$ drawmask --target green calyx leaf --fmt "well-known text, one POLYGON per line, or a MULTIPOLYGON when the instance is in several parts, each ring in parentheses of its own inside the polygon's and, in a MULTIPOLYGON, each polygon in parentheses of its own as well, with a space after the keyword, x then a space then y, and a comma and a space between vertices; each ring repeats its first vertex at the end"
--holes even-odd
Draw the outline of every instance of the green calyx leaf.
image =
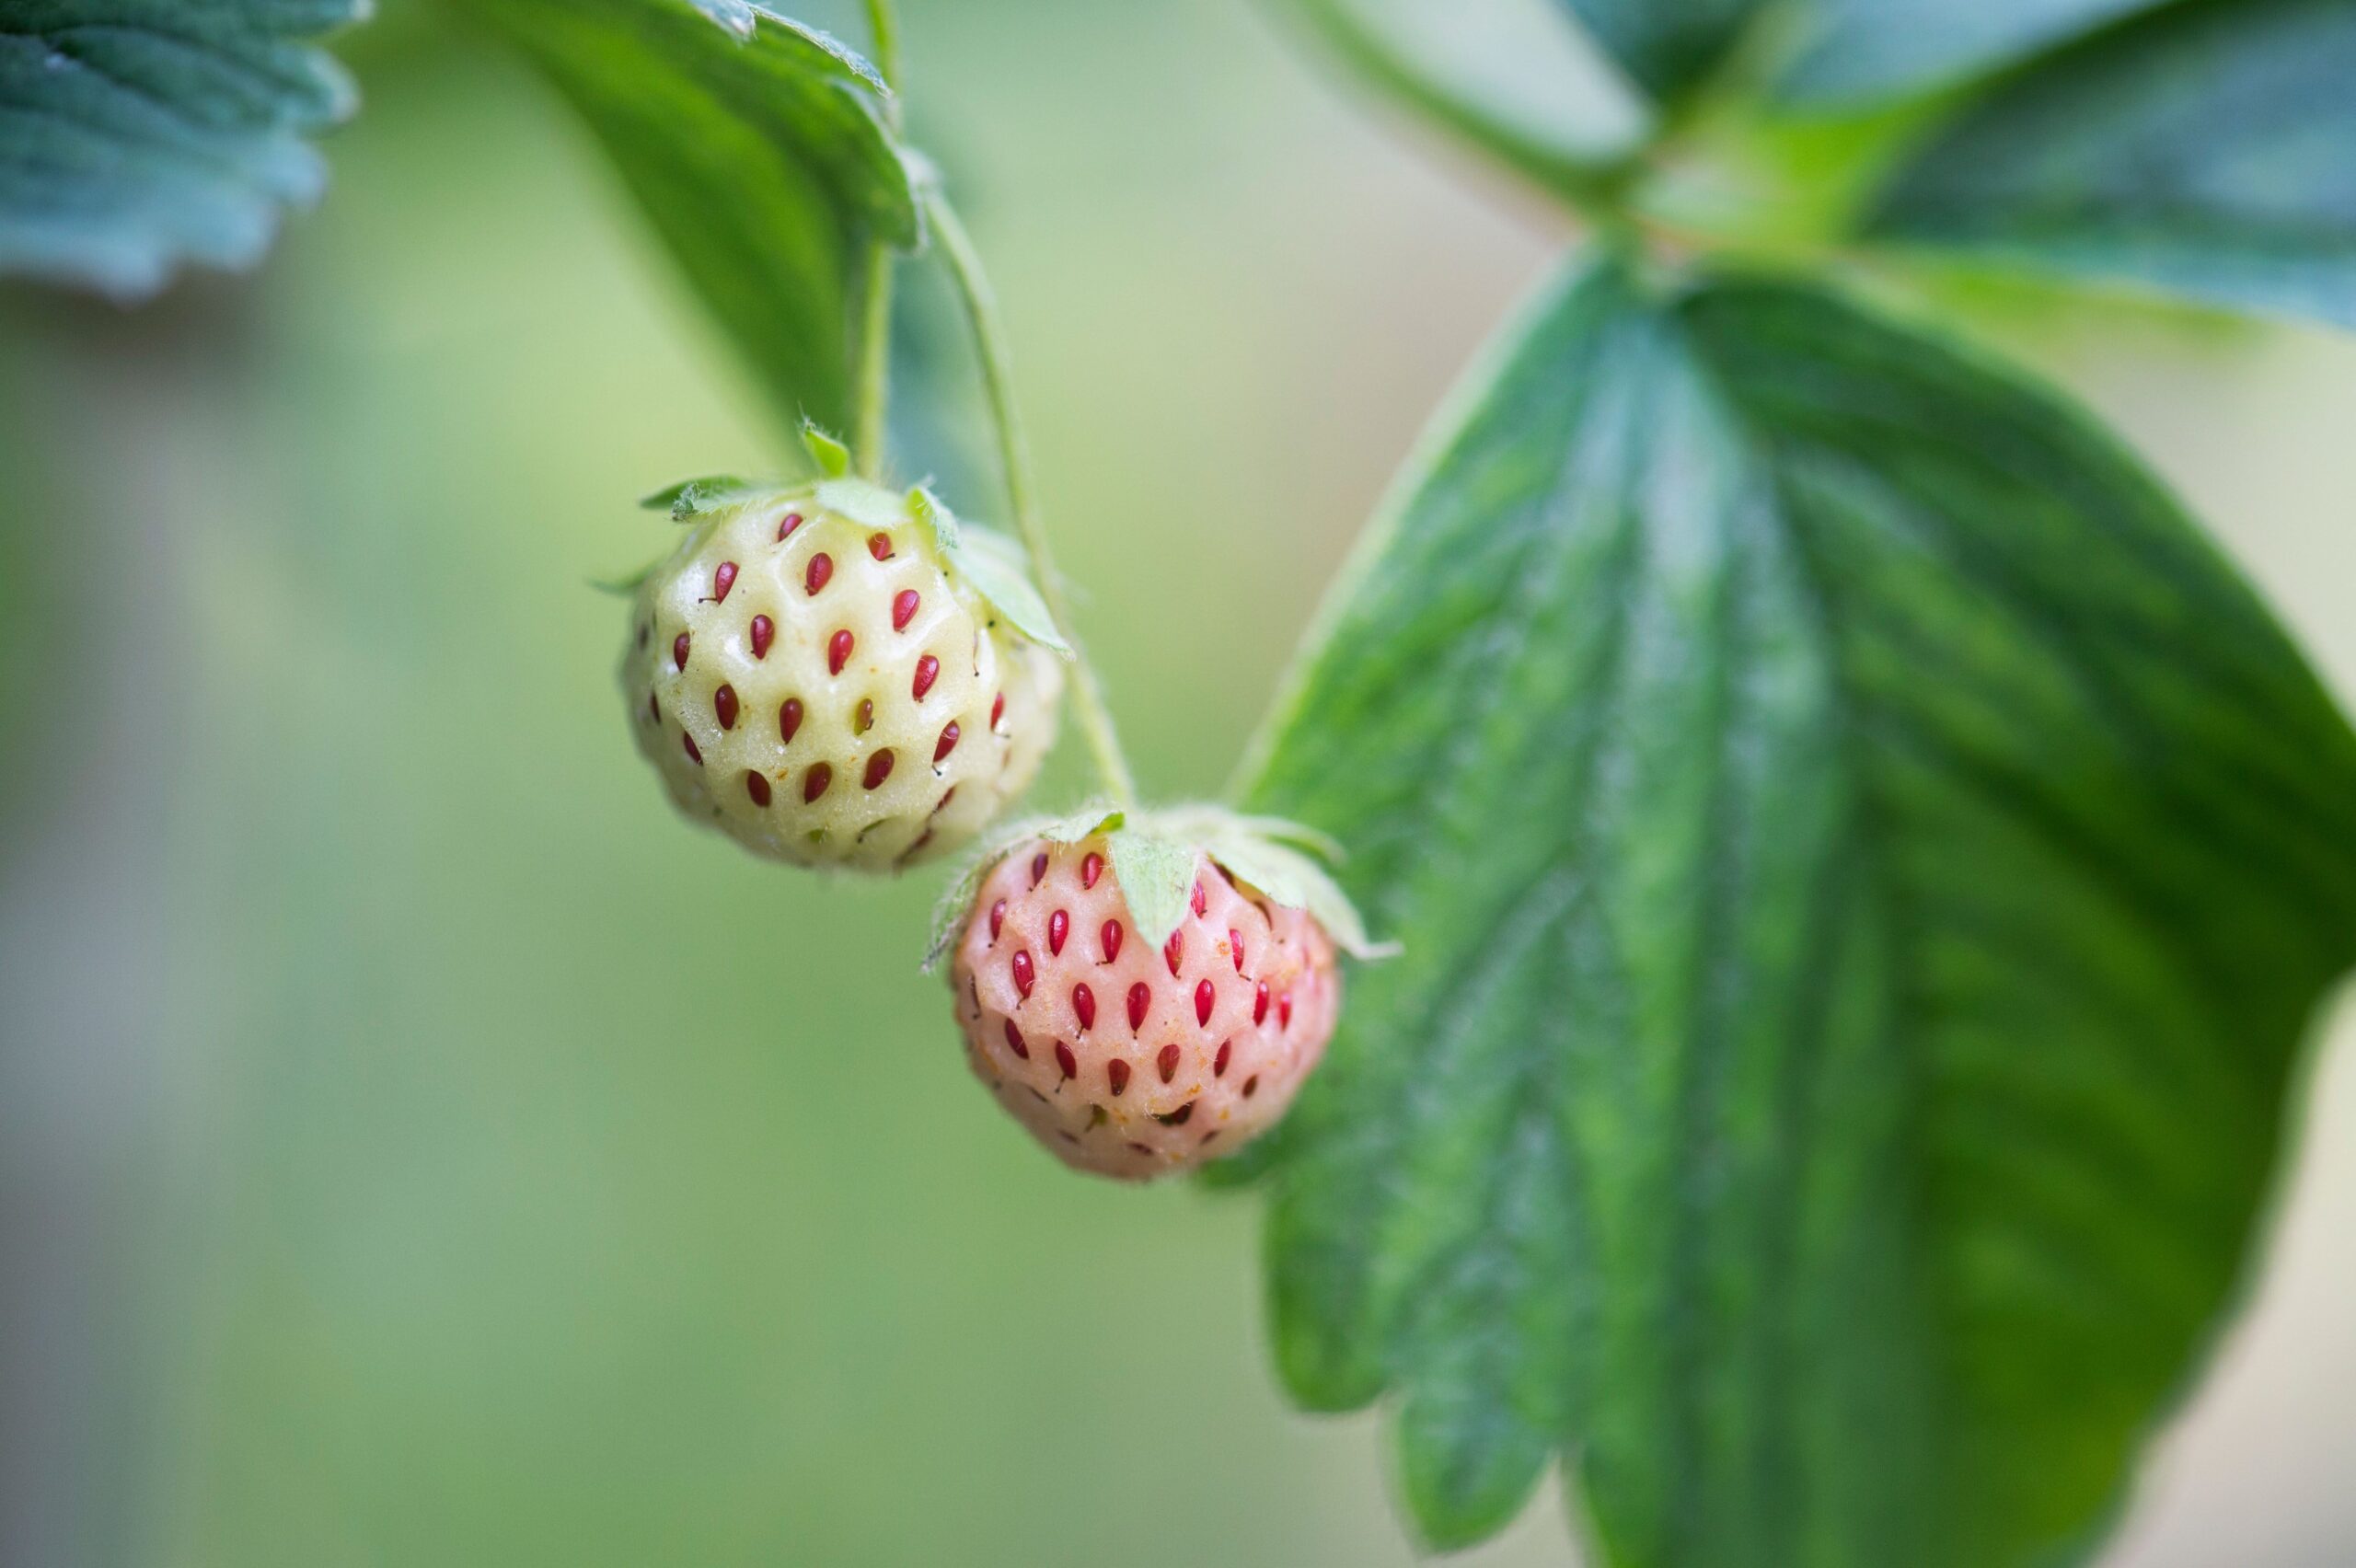
POLYGON ((827 478, 842 478, 850 474, 852 467, 851 454, 845 444, 813 421, 805 421, 801 429, 801 440, 821 476, 827 478))
POLYGON ((867 527, 884 531, 910 528, 915 523, 902 495, 859 478, 826 479, 815 488, 814 498, 820 507, 867 527))
POLYGON ((993 867, 1015 846, 1039 839, 1060 844, 1075 844, 1120 826, 1125 814, 1109 805, 1094 804, 1061 816, 1027 818, 999 824, 983 836, 960 862, 958 869, 934 905, 923 970, 930 974, 957 940, 971 914, 980 885, 993 867))
POLYGON ((635 571, 620 577, 592 579, 589 586, 601 593, 626 598, 634 596, 648 580, 652 578, 669 557, 658 558, 635 571))
POLYGON ((1126 824, 1109 833, 1107 848, 1112 868, 1140 937, 1151 947, 1161 947, 1185 918, 1192 889, 1204 856, 1200 846, 1158 824, 1126 824))
POLYGON ((1018 630, 1035 642, 1068 658, 1072 650, 1057 627, 1046 602, 1032 580, 1022 550, 1016 542, 996 531, 959 520, 936 496, 919 487, 905 499, 909 513, 931 529, 938 549, 953 571, 984 598, 1018 630))
POLYGON ((1304 910, 1314 917, 1338 948, 1363 962, 1395 957, 1403 951, 1398 943, 1373 940, 1357 907, 1322 862, 1339 863, 1344 858, 1343 847, 1329 836, 1281 818, 1242 815, 1222 808, 1196 806, 1155 814, 1155 823, 1174 839, 1194 844, 1235 877, 1283 906, 1304 910))
POLYGON ((2264 606, 2160 485, 2079 410, 2015 373, 1822 292, 1725 277, 1665 290, 1606 264, 1550 291, 1467 388, 1361 552, 1272 726, 1244 801, 1336 834, 1353 851, 1336 877, 1404 956, 1359 974, 1326 1059, 1278 1130, 1234 1162, 1264 1172, 1276 1359, 1297 1399, 1313 1409, 1392 1408, 1403 1500, 1434 1547, 1461 1547, 1501 1529, 1559 1459, 1613 1564, 1951 1568, 2078 1560, 2240 1291, 2284 1146, 2284 1114, 2316 1003, 2356 957, 2356 735, 2264 606))
POLYGON ((155 294, 184 262, 240 271, 257 263, 273 237, 283 207, 312 203, 325 188, 326 166, 306 138, 348 117, 357 98, 341 67, 309 40, 368 15, 366 0, 185 0, 125 6, 121 0, 43 0, 0 14, 0 97, 8 127, 0 137, 0 271, 92 289, 128 302, 155 294))
POLYGON ((754 496, 776 490, 782 487, 733 476, 711 476, 681 481, 642 497, 639 503, 642 510, 667 512, 675 522, 686 522, 706 512, 741 503, 754 496))
POLYGON ((1185 918, 1195 881, 1206 856, 1276 905, 1308 911, 1342 950, 1361 960, 1394 956, 1397 945, 1371 941, 1353 904, 1313 857, 1339 858, 1339 847, 1323 834, 1278 818, 1242 815, 1219 806, 1197 805, 1131 813, 1097 802, 1063 816, 1034 818, 1001 825, 969 853, 935 907, 925 968, 930 971, 963 930, 982 881, 1015 846, 1040 840, 1068 846, 1103 836, 1112 868, 1141 938, 1159 948, 1185 918))

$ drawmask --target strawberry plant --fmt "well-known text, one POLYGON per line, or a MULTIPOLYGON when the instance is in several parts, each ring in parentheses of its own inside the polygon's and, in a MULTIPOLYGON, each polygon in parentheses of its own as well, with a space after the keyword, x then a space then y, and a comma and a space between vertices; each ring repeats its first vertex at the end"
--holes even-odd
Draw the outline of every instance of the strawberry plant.
MULTIPOLYGON (((2069 398, 1960 336, 1947 280, 1981 272, 2356 326, 2356 12, 2341 0, 1557 0, 1512 14, 1551 50, 1583 40, 1617 81, 1611 129, 1576 132, 1539 73, 1471 75, 1437 34, 1461 18, 1357 0, 1269 0, 1311 47, 1491 175, 1575 220, 1584 239, 1468 375, 1332 591, 1225 803, 1143 802, 1053 564, 991 289, 941 174, 907 138, 897 21, 873 0, 866 51, 743 0, 476 0, 467 13, 519 49, 589 129, 779 414, 779 476, 689 481, 653 498, 681 533, 626 593, 626 720, 676 805, 765 856, 887 873, 972 842, 932 936, 969 1066, 1028 1132, 1077 1170, 1132 1179, 1185 1171, 1262 1193, 1276 1370, 1308 1410, 1387 1409, 1407 1528, 1442 1550, 1494 1535, 1559 1466, 1609 1561, 1636 1568, 2020 1568, 2087 1559, 2254 1270, 2317 1004, 2356 959, 2356 734, 2277 621, 2178 499, 2069 398), (1006 533, 959 519, 999 503, 918 486, 927 455, 888 450, 895 282, 909 266, 944 266, 965 308, 999 442, 1006 533), (1058 819, 1009 820, 1068 698, 1103 794, 1058 819)), ((245 263, 318 173, 304 139, 343 105, 313 35, 355 12, 352 0, 17 0, 1 60, 0 265, 138 295, 183 260, 245 263)))

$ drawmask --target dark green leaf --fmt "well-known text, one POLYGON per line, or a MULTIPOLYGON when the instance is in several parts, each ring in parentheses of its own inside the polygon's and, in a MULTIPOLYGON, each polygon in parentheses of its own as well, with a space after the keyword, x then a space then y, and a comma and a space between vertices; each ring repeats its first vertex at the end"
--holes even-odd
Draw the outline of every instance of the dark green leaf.
POLYGON ((355 99, 341 69, 307 40, 364 15, 367 0, 0 0, 0 270, 135 299, 155 294, 184 261, 238 270, 254 264, 269 247, 283 205, 314 202, 325 185, 325 164, 304 138, 347 116, 355 99))
POLYGON ((2163 0, 1824 0, 1813 9, 1805 43, 1783 86, 1789 98, 1813 103, 1847 102, 1926 89, 2028 58, 2131 14, 2152 8, 2163 0))
POLYGON ((469 12, 490 21, 530 56, 589 124, 664 242, 789 424, 849 428, 861 253, 878 238, 904 248, 918 245, 921 232, 907 167, 880 112, 881 86, 869 64, 834 40, 734 0, 478 0, 469 12))
POLYGON ((2111 1507, 2137 1450, 2232 1302, 2278 1153, 2292 1066, 2319 994, 2356 952, 2356 739, 2265 610, 2157 484, 2075 410, 2013 376, 1826 296, 1736 282, 1664 298, 1607 269, 1552 297, 1454 419, 1360 561, 1276 720, 1250 799, 1347 842, 1344 883, 1403 957, 1354 973, 1342 1032, 1273 1147, 1269 1259, 1278 1363, 1301 1401, 1324 1410, 1394 1397, 1405 1502, 1437 1544, 1479 1539, 1516 1513, 1555 1452, 1570 1454, 1611 1562, 1654 1568, 1995 1568, 2064 1562, 2111 1507))
POLYGON ((1659 101, 1673 102, 1703 81, 1735 47, 1761 6, 1761 0, 1559 0, 1641 88, 1659 101))
POLYGON ((2037 65, 1985 98, 1897 173, 1869 229, 1878 238, 1960 249, 2035 269, 2150 284, 2223 305, 2317 317, 2356 327, 2356 7, 2342 0, 2207 0, 2164 12, 2037 65))

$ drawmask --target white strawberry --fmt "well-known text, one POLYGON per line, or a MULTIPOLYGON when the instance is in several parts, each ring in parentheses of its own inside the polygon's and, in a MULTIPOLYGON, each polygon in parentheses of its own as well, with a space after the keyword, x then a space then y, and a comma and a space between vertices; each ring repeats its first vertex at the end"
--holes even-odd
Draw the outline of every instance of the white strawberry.
POLYGON ((1053 739, 1062 675, 1043 606, 999 547, 919 491, 905 497, 839 477, 800 490, 761 491, 710 481, 660 497, 690 529, 676 551, 637 584, 620 682, 639 744, 683 812, 726 833, 755 852, 807 866, 891 871, 967 841, 1029 785, 1053 739))

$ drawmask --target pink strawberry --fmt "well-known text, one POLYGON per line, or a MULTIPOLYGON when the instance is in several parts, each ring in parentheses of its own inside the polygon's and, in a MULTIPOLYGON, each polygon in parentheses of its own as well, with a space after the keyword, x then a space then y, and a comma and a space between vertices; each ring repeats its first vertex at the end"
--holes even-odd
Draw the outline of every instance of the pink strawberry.
POLYGON ((1192 1168, 1235 1150, 1277 1121, 1322 1055, 1336 1020, 1341 988, 1334 945, 1316 917, 1279 903, 1199 851, 1176 929, 1160 942, 1141 930, 1115 872, 1109 835, 1099 831, 1073 843, 1034 837, 1011 849, 984 874, 955 945, 951 981, 971 1066, 1012 1113, 1054 1153, 1076 1169, 1138 1181, 1192 1168))
POLYGON ((710 510, 681 502, 692 529, 671 557, 638 585, 621 683, 637 740, 682 811, 759 853, 809 866, 892 870, 968 840, 1029 784, 1052 740, 1062 673, 1053 654, 1024 634, 953 564, 939 513, 852 480, 799 491, 725 497, 710 510))

